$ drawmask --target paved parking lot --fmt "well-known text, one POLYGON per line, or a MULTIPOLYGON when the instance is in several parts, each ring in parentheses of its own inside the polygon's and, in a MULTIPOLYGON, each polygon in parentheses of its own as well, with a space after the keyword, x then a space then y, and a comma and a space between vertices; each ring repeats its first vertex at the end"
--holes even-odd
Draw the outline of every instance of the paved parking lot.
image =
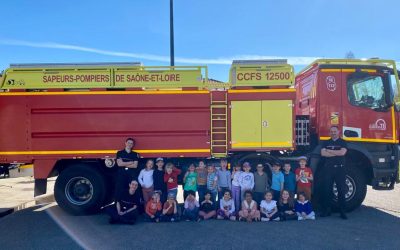
POLYGON ((41 249, 78 249, 82 248, 91 249, 123 249, 127 248, 144 249, 266 249, 270 248, 291 249, 400 249, 400 185, 393 191, 379 191, 369 190, 367 199, 362 207, 349 214, 349 220, 345 221, 339 219, 337 215, 327 218, 319 218, 315 221, 293 222, 254 223, 220 221, 165 223, 156 224, 140 222, 133 226, 123 225, 109 225, 107 216, 103 214, 88 216, 71 216, 60 209, 56 204, 52 203, 46 206, 26 209, 0 219, 0 229, 2 236, 1 249, 24 249, 28 248, 41 249))

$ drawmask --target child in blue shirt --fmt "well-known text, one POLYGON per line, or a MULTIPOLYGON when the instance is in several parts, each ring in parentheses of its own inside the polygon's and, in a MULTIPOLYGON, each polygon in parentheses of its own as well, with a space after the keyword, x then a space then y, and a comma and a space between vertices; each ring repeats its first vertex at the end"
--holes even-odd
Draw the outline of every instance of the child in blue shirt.
POLYGON ((291 166, 289 162, 285 162, 284 165, 284 173, 283 171, 284 177, 284 189, 288 191, 289 191, 290 197, 293 198, 296 190, 296 176, 291 170, 291 166))
POLYGON ((284 185, 284 175, 280 170, 281 164, 277 162, 273 164, 272 171, 272 183, 271 188, 273 195, 273 200, 277 201, 278 200, 280 199, 280 193, 283 189, 284 185))
POLYGON ((295 205, 295 210, 298 216, 298 220, 315 220, 315 214, 312 207, 311 203, 305 198, 305 194, 304 192, 300 192, 299 194, 298 192, 298 199, 295 205))

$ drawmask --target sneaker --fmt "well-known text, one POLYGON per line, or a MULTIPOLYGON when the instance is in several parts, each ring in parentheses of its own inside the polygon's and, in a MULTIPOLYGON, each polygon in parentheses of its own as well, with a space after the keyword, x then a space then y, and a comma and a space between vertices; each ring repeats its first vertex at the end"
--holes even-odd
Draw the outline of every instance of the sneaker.
POLYGON ((273 220, 275 221, 280 221, 280 218, 278 217, 273 220))
POLYGON ((302 216, 298 216, 298 221, 304 220, 304 218, 302 216))
POLYGON ((176 220, 173 218, 171 218, 171 222, 174 222, 176 220))
POLYGON ((265 218, 263 217, 262 216, 261 221, 265 222, 269 221, 269 218, 265 218))

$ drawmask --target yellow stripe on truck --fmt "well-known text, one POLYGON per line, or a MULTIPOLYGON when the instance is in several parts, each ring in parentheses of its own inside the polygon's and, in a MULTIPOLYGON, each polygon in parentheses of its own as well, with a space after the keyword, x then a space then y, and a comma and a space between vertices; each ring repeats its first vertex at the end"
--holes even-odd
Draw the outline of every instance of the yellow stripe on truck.
MULTIPOLYGON (((64 155, 87 154, 114 154, 119 150, 82 150, 78 151, 4 151, 0 151, 0 155, 59 155, 57 154, 64 155)), ((155 150, 135 150, 135 152, 142 153, 142 154, 159 153, 209 153, 211 149, 159 149, 155 150)))

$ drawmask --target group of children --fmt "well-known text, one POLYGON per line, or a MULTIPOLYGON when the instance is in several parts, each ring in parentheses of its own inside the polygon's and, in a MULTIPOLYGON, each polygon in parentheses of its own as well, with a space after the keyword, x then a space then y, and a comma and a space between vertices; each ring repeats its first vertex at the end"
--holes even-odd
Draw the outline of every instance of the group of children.
POLYGON ((271 168, 272 175, 270 180, 262 164, 257 164, 257 171, 252 174, 250 163, 244 162, 242 171, 241 166, 235 166, 232 173, 227 169, 228 164, 225 158, 220 161, 220 169, 216 170, 213 164, 206 166, 205 161, 199 161, 197 168, 194 163, 189 166, 183 177, 184 204, 181 212, 177 203, 178 177, 182 172, 171 163, 166 164, 164 171, 164 162, 162 158, 156 158, 156 169, 153 169, 154 160, 148 160, 145 167, 139 174, 138 181, 141 186, 145 207, 144 211, 146 219, 153 222, 172 222, 180 220, 195 221, 207 220, 214 218, 223 220, 256 221, 275 221, 316 219, 310 202, 311 196, 311 184, 313 180, 312 170, 306 166, 307 157, 299 157, 299 166, 293 174, 290 163, 285 163, 282 172, 280 163, 274 163, 271 168), (297 190, 297 200, 294 199, 297 190), (196 199, 196 191, 198 196, 196 199))

